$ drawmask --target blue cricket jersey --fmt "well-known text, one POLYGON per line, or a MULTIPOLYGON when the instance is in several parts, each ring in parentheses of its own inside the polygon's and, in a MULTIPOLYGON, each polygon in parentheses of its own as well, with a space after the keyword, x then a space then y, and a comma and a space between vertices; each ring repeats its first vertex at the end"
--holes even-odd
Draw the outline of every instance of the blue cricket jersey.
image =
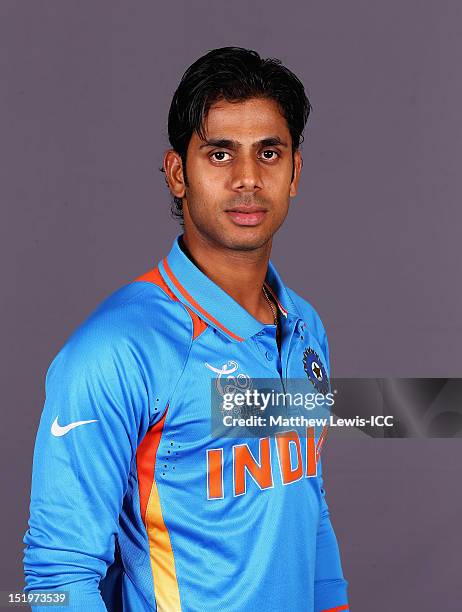
MULTIPOLYGON (((317 439, 299 437, 296 432, 251 439, 212 438, 210 422, 211 385, 215 381, 238 385, 249 378, 309 378, 314 384, 329 373, 328 343, 321 320, 311 305, 285 286, 270 261, 265 283, 279 306, 281 326, 281 349, 276 345, 276 326, 259 322, 195 266, 182 249, 178 236, 168 256, 149 272, 110 295, 73 334, 51 364, 46 379, 46 398, 35 444, 29 526, 24 538, 25 591, 67 590, 72 611, 126 610, 136 612, 272 611, 337 612, 348 610, 347 587, 323 489, 320 456, 325 431, 317 439)), ((53 608, 32 606, 37 612, 53 608)))

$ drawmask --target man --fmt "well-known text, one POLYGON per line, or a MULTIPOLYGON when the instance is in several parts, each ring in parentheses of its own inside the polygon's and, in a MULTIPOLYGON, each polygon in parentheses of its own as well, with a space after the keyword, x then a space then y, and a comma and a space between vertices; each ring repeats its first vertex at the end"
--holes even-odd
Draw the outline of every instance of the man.
POLYGON ((322 439, 301 438, 294 433, 242 440, 211 435, 210 389, 215 382, 237 387, 253 378, 306 378, 321 391, 329 372, 328 344, 323 326, 313 307, 284 285, 270 259, 272 237, 287 216, 290 198, 296 195, 302 164, 299 145, 310 107, 300 80, 277 60, 262 60, 256 52, 239 48, 222 48, 207 53, 187 70, 174 96, 169 113, 169 136, 172 147, 164 156, 163 170, 185 231, 174 242, 170 253, 153 269, 110 296, 74 334, 54 360, 46 377, 46 400, 35 447, 29 528, 24 538, 26 591, 51 589, 69 592, 70 609, 89 610, 120 609, 119 596, 124 610, 335 611, 348 610, 346 586, 325 498, 319 460, 322 439))

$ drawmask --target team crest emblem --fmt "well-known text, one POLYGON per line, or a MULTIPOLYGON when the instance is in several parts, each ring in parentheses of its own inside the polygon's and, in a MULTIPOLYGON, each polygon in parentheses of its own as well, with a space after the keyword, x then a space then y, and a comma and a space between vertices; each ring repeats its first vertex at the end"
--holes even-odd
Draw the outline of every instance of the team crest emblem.
POLYGON ((329 390, 329 382, 325 368, 318 354, 311 348, 308 348, 304 351, 303 360, 304 369, 309 379, 317 391, 325 395, 329 390))

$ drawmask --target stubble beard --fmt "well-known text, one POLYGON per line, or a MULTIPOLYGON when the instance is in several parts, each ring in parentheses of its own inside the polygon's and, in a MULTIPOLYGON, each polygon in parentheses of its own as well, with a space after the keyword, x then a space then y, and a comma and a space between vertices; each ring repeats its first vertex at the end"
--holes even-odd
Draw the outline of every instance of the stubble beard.
MULTIPOLYGON (((230 232, 226 227, 228 223, 224 222, 225 210, 241 204, 245 198, 236 198, 217 210, 213 219, 209 216, 201 214, 196 211, 206 211, 208 206, 202 202, 198 202, 191 198, 191 190, 187 189, 187 204, 190 221, 194 226, 196 231, 208 242, 221 248, 236 252, 249 252, 261 249, 267 245, 284 222, 288 212, 272 227, 267 227, 263 232, 258 226, 252 227, 232 227, 230 232), (192 201, 192 207, 188 204, 192 201), (191 215, 191 209, 195 212, 191 215)), ((246 198, 251 199, 253 203, 263 206, 269 211, 265 214, 271 214, 271 208, 266 201, 258 197, 246 198)))

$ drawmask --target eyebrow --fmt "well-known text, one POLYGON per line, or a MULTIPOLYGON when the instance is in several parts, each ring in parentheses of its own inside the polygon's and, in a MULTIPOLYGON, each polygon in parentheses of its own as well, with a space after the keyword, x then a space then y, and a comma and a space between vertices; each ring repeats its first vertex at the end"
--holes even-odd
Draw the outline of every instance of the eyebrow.
MULTIPOLYGON (((227 148, 227 149, 236 150, 242 146, 240 142, 231 139, 219 138, 213 138, 211 139, 206 139, 203 144, 199 147, 200 149, 208 147, 227 148)), ((288 147, 288 144, 282 140, 277 136, 272 136, 260 140, 251 145, 256 148, 266 147, 271 146, 275 146, 288 147)))

